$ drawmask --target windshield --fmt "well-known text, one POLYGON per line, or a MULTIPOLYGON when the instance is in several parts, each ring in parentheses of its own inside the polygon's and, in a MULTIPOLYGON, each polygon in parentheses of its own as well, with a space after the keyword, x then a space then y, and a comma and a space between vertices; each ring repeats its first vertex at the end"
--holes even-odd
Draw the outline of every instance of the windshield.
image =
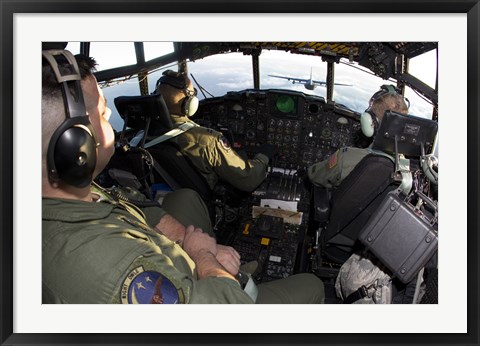
MULTIPOLYGON (((237 91, 254 88, 251 56, 240 53, 228 53, 211 56, 188 63, 188 70, 192 76, 192 81, 199 91, 199 99, 224 95, 230 91, 237 91), (207 92, 202 93, 196 84, 200 84, 207 92)), ((318 57, 287 53, 283 51, 263 50, 259 58, 260 89, 282 89, 293 90, 326 98, 326 88, 322 85, 309 90, 302 84, 285 79, 271 76, 272 75, 309 80, 310 78, 322 82, 326 81, 328 64, 318 57)), ((360 113, 367 108, 370 97, 384 84, 397 84, 394 80, 389 81, 381 79, 359 65, 350 63, 342 58, 339 63, 334 63, 334 83, 345 84, 349 86, 334 85, 333 101, 360 113)), ((136 64, 133 42, 91 42, 90 54, 99 64, 97 69, 102 70, 123 65, 136 64)), ((111 123, 115 130, 122 131, 123 123, 112 101, 119 96, 141 95, 137 76, 127 80, 102 85, 107 104, 112 111, 111 123)), ((411 74, 432 87, 435 87, 436 52, 432 51, 410 60, 409 67, 411 74)), ((433 106, 407 86, 405 93, 411 104, 409 114, 431 119, 433 106)), ((148 60, 173 51, 173 42, 145 42, 145 59, 148 60)), ((177 64, 168 65, 148 74, 148 89, 150 93, 154 91, 155 85, 162 72, 167 69, 177 70, 177 64)), ((80 43, 69 43, 67 48, 75 54, 79 52, 80 43)))

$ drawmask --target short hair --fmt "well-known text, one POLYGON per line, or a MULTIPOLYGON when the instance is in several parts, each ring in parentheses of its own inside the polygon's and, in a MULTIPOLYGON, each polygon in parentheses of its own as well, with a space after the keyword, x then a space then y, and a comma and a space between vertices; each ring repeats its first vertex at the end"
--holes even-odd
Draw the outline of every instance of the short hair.
POLYGON ((370 107, 371 111, 378 117, 376 118, 382 119, 384 114, 388 110, 395 111, 404 114, 408 113, 408 107, 407 103, 402 95, 398 94, 385 94, 373 100, 372 104, 370 107))
MULTIPOLYGON (((42 156, 44 159, 48 148, 48 144, 51 137, 58 126, 64 121, 66 116, 65 111, 65 107, 61 87, 57 80, 52 68, 46 59, 42 57, 42 145, 42 156)), ((78 53, 75 57, 82 80, 92 76, 96 68, 97 62, 92 58, 78 53)), ((66 58, 63 63, 61 56, 59 59, 59 68, 60 72, 70 72, 70 68, 66 58)))

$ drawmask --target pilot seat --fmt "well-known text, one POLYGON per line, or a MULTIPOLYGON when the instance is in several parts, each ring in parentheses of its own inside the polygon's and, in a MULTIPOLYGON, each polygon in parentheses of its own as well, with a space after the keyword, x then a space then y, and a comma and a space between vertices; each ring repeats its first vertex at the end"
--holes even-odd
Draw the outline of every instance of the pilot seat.
POLYGON ((403 115, 395 112, 387 111, 380 126, 378 133, 369 149, 370 153, 361 160, 353 170, 342 182, 338 188, 330 189, 315 186, 311 188, 313 221, 310 228, 315 230, 315 246, 316 253, 313 265, 313 271, 320 277, 324 279, 335 279, 342 264, 354 253, 365 248, 364 244, 359 240, 359 235, 385 201, 386 197, 390 194, 403 189, 405 195, 411 194, 430 183, 432 172, 424 172, 430 168, 423 167, 425 155, 432 152, 435 143, 437 131, 437 123, 431 120, 410 116, 403 115))
MULTIPOLYGON (((169 111, 161 94, 156 93, 151 95, 141 96, 122 96, 115 98, 114 103, 120 115, 124 121, 124 125, 118 141, 119 145, 114 156, 113 163, 110 169, 119 169, 129 171, 138 179, 146 192, 153 199, 158 191, 175 190, 182 188, 188 188, 197 192, 208 207, 213 225, 219 224, 225 217, 226 202, 229 198, 227 190, 220 185, 212 190, 204 177, 200 174, 187 156, 183 154, 176 143, 168 140, 176 129, 170 117, 169 111), (167 139, 146 149, 145 141, 164 137, 167 139)), ((122 172, 114 171, 118 176, 122 176, 122 172)))

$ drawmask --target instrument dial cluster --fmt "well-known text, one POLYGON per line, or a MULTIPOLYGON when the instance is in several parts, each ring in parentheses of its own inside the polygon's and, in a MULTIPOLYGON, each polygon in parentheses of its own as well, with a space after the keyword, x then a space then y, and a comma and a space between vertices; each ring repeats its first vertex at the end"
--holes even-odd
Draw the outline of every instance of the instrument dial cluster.
POLYGON ((202 100, 198 111, 192 119, 201 125, 218 129, 227 127, 233 136, 235 148, 246 151, 249 157, 253 157, 261 145, 267 143, 277 145, 279 154, 274 163, 275 166, 290 169, 297 169, 325 159, 339 148, 346 146, 355 146, 360 129, 359 114, 352 111, 348 112, 345 108, 326 103, 322 97, 309 95, 298 92, 274 89, 268 90, 249 90, 230 92, 226 96, 202 100))

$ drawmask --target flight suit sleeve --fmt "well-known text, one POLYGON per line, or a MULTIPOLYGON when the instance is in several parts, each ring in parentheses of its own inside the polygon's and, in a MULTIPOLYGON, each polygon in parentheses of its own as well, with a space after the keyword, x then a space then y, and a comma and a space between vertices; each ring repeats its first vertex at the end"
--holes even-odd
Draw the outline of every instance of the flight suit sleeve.
POLYGON ((329 188, 335 187, 339 185, 341 181, 342 171, 342 166, 338 161, 342 159, 340 150, 338 150, 334 153, 327 159, 312 165, 308 168, 308 176, 313 185, 329 188))
POLYGON ((178 245, 172 244, 166 253, 158 253, 154 251, 148 251, 136 258, 125 273, 120 276, 120 283, 118 293, 111 303, 136 304, 184 304, 207 303, 224 304, 254 303, 250 297, 243 291, 238 283, 232 279, 217 277, 210 277, 199 280, 195 278, 193 262, 178 245))
POLYGON ((254 190, 265 178, 268 165, 268 159, 265 155, 261 154, 256 155, 253 159, 245 160, 238 155, 231 147, 227 139, 220 135, 213 141, 212 149, 209 153, 211 162, 215 172, 218 176, 240 190, 249 192, 254 190))
POLYGON ((217 304, 221 303, 236 304, 253 304, 254 302, 245 291, 242 290, 240 286, 236 281, 223 277, 209 277, 194 282, 194 287, 189 304, 201 304, 210 303, 217 304))
POLYGON ((161 218, 167 214, 167 212, 161 207, 151 206, 153 207, 147 207, 141 208, 145 216, 147 222, 150 227, 154 228, 159 222, 161 218))
POLYGON ((336 151, 328 159, 312 165, 308 169, 308 176, 313 185, 330 188, 339 186, 344 179, 348 176, 355 167, 369 152, 367 149, 345 147, 336 151))

